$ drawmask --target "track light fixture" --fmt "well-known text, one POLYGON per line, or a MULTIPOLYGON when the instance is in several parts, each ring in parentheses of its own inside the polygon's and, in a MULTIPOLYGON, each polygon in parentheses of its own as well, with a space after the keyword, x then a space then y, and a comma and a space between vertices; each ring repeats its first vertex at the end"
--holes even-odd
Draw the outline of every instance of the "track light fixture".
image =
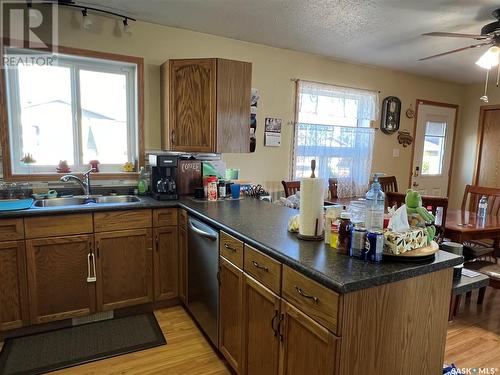
POLYGON ((123 21, 123 30, 125 34, 131 35, 132 33, 130 25, 128 23, 128 19, 126 16, 123 21))
POLYGON ((88 14, 87 9, 83 9, 82 11, 82 15, 83 19, 82 22, 82 26, 85 30, 89 30, 92 27, 93 23, 92 19, 90 18, 88 14))

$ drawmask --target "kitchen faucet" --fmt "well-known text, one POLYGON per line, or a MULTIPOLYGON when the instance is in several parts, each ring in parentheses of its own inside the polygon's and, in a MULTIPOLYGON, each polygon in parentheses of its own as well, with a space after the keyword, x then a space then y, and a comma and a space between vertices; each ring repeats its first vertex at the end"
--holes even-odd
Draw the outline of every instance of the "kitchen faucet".
POLYGON ((73 181, 80 185, 83 191, 86 196, 90 195, 90 174, 95 170, 92 168, 87 171, 83 173, 83 175, 82 179, 81 179, 74 175, 70 174, 65 175, 60 178, 60 181, 65 182, 73 181))

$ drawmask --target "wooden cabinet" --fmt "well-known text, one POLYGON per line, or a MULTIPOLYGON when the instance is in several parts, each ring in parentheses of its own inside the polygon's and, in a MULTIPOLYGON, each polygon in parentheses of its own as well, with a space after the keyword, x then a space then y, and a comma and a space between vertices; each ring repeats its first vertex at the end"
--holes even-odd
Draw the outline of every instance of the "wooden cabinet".
POLYGON ((86 280, 90 276, 94 276, 92 266, 89 273, 89 260, 92 264, 93 244, 93 235, 77 235, 75 236, 60 237, 26 240, 26 248, 30 317, 32 323, 41 323, 73 317, 91 314, 95 311, 95 284, 86 280))
POLYGON ((153 298, 152 261, 152 229, 135 229, 130 230, 100 233, 95 234, 97 261, 97 306, 100 311, 104 311, 151 302, 153 298))
POLYGON ((171 226, 167 227, 154 228, 155 249, 154 256, 154 275, 155 297, 156 301, 169 299, 177 297, 179 293, 179 258, 178 235, 178 230, 177 226, 171 226))
POLYGON ((29 319, 26 272, 25 246, 23 241, 14 241, 10 242, 0 242, 0 331, 3 330, 18 328, 27 323, 29 319))
POLYGON ((174 151, 197 152, 249 152, 249 133, 251 82, 251 63, 237 61, 209 58, 211 59, 192 59, 170 60, 161 66, 162 81, 162 104, 163 148, 174 151))
POLYGON ((219 349, 233 369, 238 373, 240 372, 242 349, 241 345, 242 341, 242 303, 243 271, 222 257, 220 257, 220 265, 219 278, 220 282, 219 299, 219 349))
POLYGON ((280 364, 279 375, 289 375, 318 374, 331 375, 336 374, 337 360, 336 361, 338 339, 334 334, 285 301, 281 301, 281 310, 282 320, 280 326, 280 364))
POLYGON ((276 375, 278 372, 279 356, 279 337, 278 333, 280 314, 280 297, 249 276, 245 275, 243 289, 243 350, 242 373, 249 375, 276 375))
POLYGON ((180 226, 178 229, 178 233, 179 259, 179 296, 182 302, 186 304, 187 302, 186 296, 187 294, 187 253, 188 249, 187 236, 187 231, 185 227, 180 226))

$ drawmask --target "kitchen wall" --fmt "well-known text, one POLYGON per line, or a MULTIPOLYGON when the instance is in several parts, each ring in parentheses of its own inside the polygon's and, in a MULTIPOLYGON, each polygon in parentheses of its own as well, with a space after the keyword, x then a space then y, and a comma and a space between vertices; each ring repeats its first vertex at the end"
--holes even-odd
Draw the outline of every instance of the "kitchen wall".
MULTIPOLYGON (((314 55, 249 43, 231 39, 143 22, 132 22, 133 36, 121 35, 121 21, 92 15, 94 22, 92 30, 86 32, 80 28, 81 13, 64 9, 60 11, 59 34, 59 44, 66 46, 145 57, 145 121, 146 149, 156 149, 160 147, 160 65, 167 59, 176 58, 219 57, 253 62, 252 87, 257 88, 261 97, 258 109, 257 151, 253 154, 224 154, 228 167, 240 168, 242 178, 262 183, 271 188, 280 189, 279 181, 289 178, 292 140, 292 126, 288 124, 293 120, 294 106, 294 84, 290 78, 297 78, 375 90, 380 90, 380 99, 390 95, 398 96, 402 102, 402 114, 401 129, 413 130, 413 121, 405 117, 404 113, 410 104, 414 106, 417 98, 449 103, 461 104, 462 85, 394 71, 338 61, 314 55), (264 117, 279 117, 283 119, 282 147, 263 147, 264 117)), ((373 166, 373 171, 384 172, 390 175, 396 175, 400 186, 404 189, 408 184, 411 147, 405 148, 398 144, 396 135, 388 136, 377 130, 373 166), (400 157, 393 157, 394 148, 399 148, 400 157)), ((354 40, 351 48, 357 48, 354 40)))

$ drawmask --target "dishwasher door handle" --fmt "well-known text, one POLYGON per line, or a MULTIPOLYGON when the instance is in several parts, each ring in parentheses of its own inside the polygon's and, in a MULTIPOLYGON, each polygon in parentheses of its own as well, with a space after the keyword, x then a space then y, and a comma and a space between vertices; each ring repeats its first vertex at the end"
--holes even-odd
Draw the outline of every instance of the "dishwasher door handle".
POLYGON ((194 226, 190 219, 189 221, 188 219, 189 229, 191 230, 197 234, 206 238, 210 240, 215 241, 217 240, 217 236, 213 234, 211 234, 201 230, 194 226))

